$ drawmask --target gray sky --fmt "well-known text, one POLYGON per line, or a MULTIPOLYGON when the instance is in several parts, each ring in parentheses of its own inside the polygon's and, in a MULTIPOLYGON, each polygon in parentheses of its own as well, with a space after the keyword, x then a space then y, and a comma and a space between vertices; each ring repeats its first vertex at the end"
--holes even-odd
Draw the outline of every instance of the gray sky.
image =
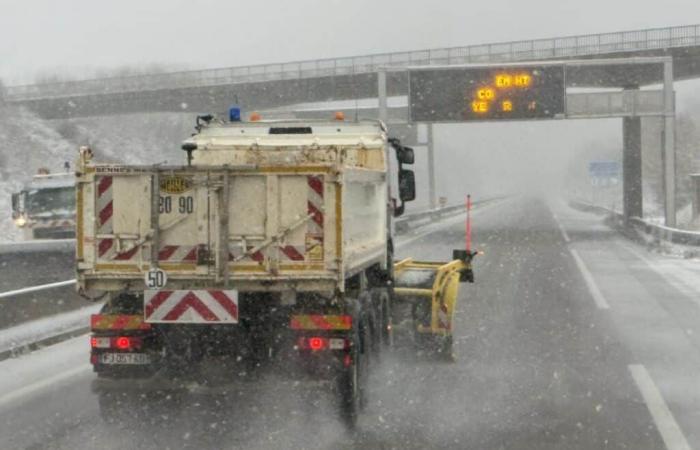
POLYGON ((696 0, 670 0, 650 2, 635 0, 589 0, 583 1, 551 0, 478 2, 466 0, 447 0, 427 2, 408 2, 404 0, 296 0, 292 1, 140 0, 0 0, 0 77, 8 84, 31 82, 36 74, 64 73, 90 75, 97 69, 128 65, 159 63, 194 69, 380 52, 461 45, 543 37, 700 23, 700 2, 696 0))

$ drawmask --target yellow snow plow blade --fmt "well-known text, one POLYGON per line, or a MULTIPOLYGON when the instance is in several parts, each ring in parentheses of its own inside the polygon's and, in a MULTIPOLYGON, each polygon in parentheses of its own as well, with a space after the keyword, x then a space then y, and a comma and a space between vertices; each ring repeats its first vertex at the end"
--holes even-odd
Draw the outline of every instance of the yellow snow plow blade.
POLYGON ((415 261, 411 257, 395 263, 394 267, 395 283, 394 292, 398 300, 405 300, 413 304, 413 319, 415 326, 415 332, 444 336, 451 336, 453 327, 453 318, 457 303, 460 281, 472 281, 471 259, 456 259, 448 263, 415 261))

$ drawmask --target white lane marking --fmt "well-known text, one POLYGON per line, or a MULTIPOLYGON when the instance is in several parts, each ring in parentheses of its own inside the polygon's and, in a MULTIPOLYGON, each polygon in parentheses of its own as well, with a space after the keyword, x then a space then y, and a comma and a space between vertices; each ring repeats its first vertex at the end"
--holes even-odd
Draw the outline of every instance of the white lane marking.
POLYGON ((43 379, 28 385, 19 388, 0 397, 0 408, 23 397, 44 389, 85 372, 90 372, 93 368, 89 365, 81 365, 79 366, 43 379))
POLYGON ((668 450, 691 450, 689 445, 679 426, 650 375, 644 365, 629 365, 628 368, 645 402, 655 424, 668 450))
POLYGON ((553 217, 559 228, 564 239, 567 243, 571 242, 571 241, 567 233, 562 224, 559 220, 556 214, 553 213, 553 217))
POLYGON ((599 309, 608 309, 611 308, 595 282, 591 273, 575 249, 569 249, 582 275, 590 293, 599 309))

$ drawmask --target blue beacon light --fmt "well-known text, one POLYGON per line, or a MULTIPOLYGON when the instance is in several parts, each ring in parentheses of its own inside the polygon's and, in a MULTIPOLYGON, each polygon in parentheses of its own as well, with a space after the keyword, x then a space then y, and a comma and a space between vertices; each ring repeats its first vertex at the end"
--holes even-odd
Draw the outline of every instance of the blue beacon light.
POLYGON ((229 118, 230 122, 240 122, 241 120, 241 108, 237 106, 234 105, 229 108, 229 118))

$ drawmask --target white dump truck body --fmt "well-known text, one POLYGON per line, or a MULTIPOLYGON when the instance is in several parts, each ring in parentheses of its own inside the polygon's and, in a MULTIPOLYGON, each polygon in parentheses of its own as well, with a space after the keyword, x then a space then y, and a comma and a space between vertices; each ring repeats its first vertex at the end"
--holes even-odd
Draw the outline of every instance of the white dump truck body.
POLYGON ((156 266, 167 273, 169 289, 188 289, 230 286, 240 291, 343 291, 345 278, 373 265, 387 266, 387 220, 386 131, 380 122, 256 122, 252 123, 213 123, 204 126, 186 142, 196 148, 191 154, 191 166, 131 166, 94 163, 87 154, 80 157, 77 181, 77 265, 79 286, 85 290, 110 291, 144 289, 144 274, 156 266))

